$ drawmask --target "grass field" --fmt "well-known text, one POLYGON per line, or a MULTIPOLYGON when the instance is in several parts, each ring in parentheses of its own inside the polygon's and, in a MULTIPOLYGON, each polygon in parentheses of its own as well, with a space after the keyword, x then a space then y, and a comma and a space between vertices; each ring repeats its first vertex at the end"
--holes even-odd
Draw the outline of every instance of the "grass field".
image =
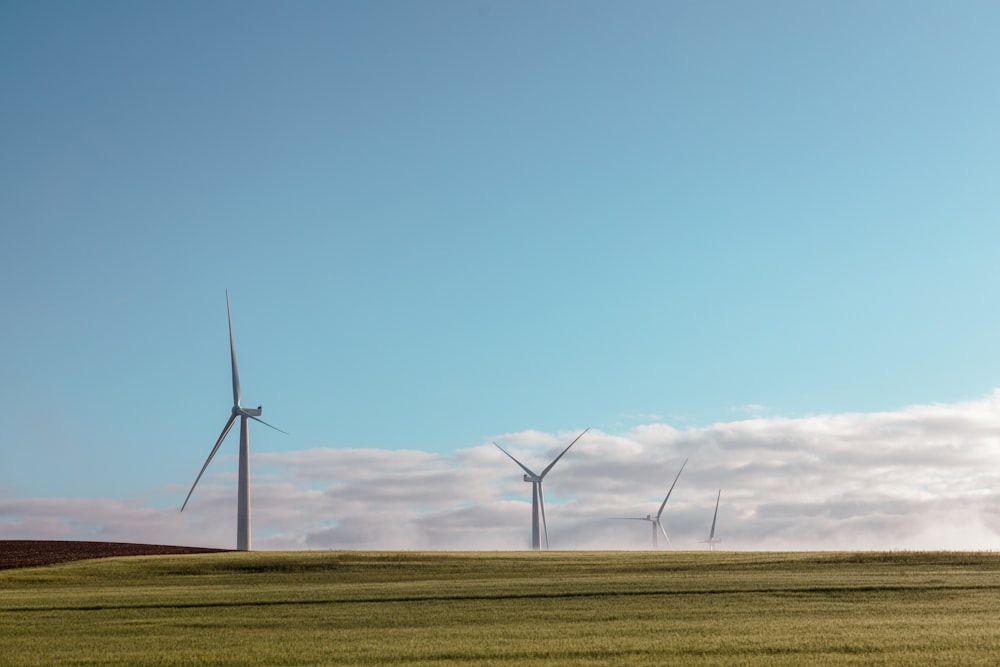
POLYGON ((549 552, 538 553, 256 552, 107 559, 0 572, 0 665, 253 665, 386 664, 603 665, 631 664, 744 665, 857 664, 872 665, 995 665, 1000 656, 1000 555, 978 553, 903 553, 549 552))

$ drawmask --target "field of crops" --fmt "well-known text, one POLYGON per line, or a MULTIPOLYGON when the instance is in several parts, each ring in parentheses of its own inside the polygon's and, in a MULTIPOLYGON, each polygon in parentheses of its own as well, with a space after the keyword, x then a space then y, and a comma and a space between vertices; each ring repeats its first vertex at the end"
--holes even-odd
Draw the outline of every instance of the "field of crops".
POLYGON ((748 553, 663 552, 442 553, 350 552, 229 553, 115 558, 0 571, 0 665, 217 665, 422 664, 566 665, 671 664, 699 665, 910 664, 995 665, 1000 654, 1000 555, 978 553, 748 553))

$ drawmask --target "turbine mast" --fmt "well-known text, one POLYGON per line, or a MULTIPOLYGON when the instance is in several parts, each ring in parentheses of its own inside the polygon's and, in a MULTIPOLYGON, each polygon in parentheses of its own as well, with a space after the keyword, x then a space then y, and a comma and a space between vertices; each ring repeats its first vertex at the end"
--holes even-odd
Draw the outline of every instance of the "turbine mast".
POLYGON ((532 482, 532 549, 536 551, 540 550, 540 542, 539 507, 540 482, 532 482))
POLYGON ((240 423, 240 437, 238 483, 237 541, 237 551, 251 551, 251 519, 249 465, 249 440, 248 417, 241 414, 240 423))

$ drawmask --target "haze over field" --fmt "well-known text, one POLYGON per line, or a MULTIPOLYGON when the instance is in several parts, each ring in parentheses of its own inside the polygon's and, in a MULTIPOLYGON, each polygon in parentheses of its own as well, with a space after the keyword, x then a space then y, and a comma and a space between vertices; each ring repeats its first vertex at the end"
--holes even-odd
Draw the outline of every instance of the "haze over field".
POLYGON ((1000 460, 1000 273, 998 85, 1000 6, 992 2, 633 2, 352 2, 72 3, 0 4, 0 221, 0 406, 0 538, 113 540, 232 547, 235 539, 236 437, 230 434, 183 513, 177 511, 227 416, 231 393, 224 289, 230 290, 244 401, 290 435, 251 429, 254 548, 518 549, 530 539, 530 489, 519 469, 490 443, 496 439, 527 465, 542 467, 583 428, 592 427, 544 481, 552 548, 649 548, 649 526, 610 518, 654 514, 683 459, 690 459, 664 515, 674 548, 703 548, 719 487, 722 549, 1000 548, 996 474, 1000 460))

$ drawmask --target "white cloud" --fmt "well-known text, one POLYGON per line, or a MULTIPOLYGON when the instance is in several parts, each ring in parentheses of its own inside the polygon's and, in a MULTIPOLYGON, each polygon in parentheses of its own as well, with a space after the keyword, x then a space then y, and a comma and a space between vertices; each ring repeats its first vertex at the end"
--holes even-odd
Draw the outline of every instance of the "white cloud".
POLYGON ((761 404, 752 403, 743 405, 730 407, 731 412, 751 416, 760 416, 767 412, 769 408, 761 404))
MULTIPOLYGON (((822 415, 799 418, 756 418, 682 430, 656 422, 616 435, 590 430, 545 478, 549 535, 553 548, 648 548, 651 541, 648 524, 612 518, 655 513, 684 458, 690 459, 665 511, 665 523, 674 548, 703 548, 718 489, 723 489, 717 530, 725 549, 1000 549, 1000 511, 994 491, 1000 483, 1000 391, 982 400, 955 404, 915 406, 892 412, 822 415)), ((522 549, 529 543, 531 487, 521 481, 521 470, 488 442, 448 455, 413 450, 315 449, 284 453, 258 453, 252 458, 254 547, 266 549, 522 549)), ((154 509, 155 505, 187 492, 177 486, 158 490, 143 500, 20 499, 0 489, 0 533, 4 538, 89 539, 229 547, 235 542, 235 474, 231 471, 206 476, 183 515, 174 507, 154 509)), ((569 430, 556 434, 531 431, 501 434, 494 438, 531 468, 543 469, 579 432, 569 430)))

